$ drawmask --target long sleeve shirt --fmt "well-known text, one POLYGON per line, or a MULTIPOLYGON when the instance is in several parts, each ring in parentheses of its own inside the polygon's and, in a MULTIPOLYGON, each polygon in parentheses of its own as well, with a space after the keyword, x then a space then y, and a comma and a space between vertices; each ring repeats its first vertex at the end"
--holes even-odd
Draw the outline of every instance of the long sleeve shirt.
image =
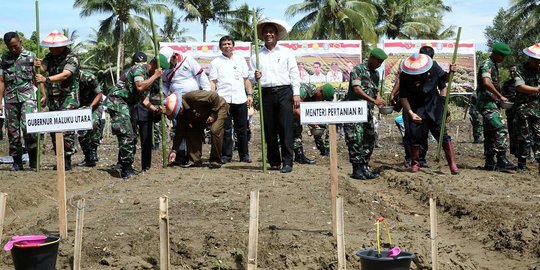
MULTIPOLYGON (((263 46, 259 53, 259 69, 262 74, 260 81, 262 87, 271 87, 287 85, 291 85, 293 91, 293 95, 300 95, 300 82, 299 73, 296 60, 294 55, 288 48, 277 45, 274 49, 270 50, 263 46)), ((250 63, 250 70, 249 75, 251 80, 254 80, 254 74, 256 67, 256 59, 255 55, 252 55, 250 63)))

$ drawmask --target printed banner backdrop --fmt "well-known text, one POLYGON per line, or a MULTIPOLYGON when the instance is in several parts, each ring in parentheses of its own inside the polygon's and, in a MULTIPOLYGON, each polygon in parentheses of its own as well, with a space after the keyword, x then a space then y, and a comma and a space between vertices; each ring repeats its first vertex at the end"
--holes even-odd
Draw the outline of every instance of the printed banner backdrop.
MULTIPOLYGON (((418 52, 421 46, 429 46, 433 47, 435 53, 434 58, 444 71, 448 71, 451 62, 455 44, 455 41, 449 40, 385 40, 383 47, 384 51, 389 55, 388 59, 384 62, 384 88, 385 92, 390 92, 396 80, 396 77, 401 61, 412 54, 418 52)), ((469 40, 459 42, 458 49, 458 53, 456 61, 457 66, 457 70, 453 77, 452 88, 452 93, 466 94, 471 93, 476 89, 476 53, 474 41, 469 40)))

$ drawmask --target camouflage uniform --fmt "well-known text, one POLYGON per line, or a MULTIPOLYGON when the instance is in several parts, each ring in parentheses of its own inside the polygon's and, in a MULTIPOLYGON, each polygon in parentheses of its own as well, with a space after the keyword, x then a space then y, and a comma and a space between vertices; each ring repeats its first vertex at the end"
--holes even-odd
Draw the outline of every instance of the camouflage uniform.
MULTIPOLYGON (((513 108, 515 112, 515 129, 517 137, 517 146, 516 157, 523 162, 529 157, 529 149, 532 148, 534 152, 534 157, 538 163, 540 160, 540 94, 537 93, 527 94, 516 91, 515 102, 513 108)), ((531 70, 524 64, 518 65, 517 76, 515 79, 515 86, 525 85, 535 87, 539 87, 540 72, 531 70)))
POLYGON ((479 111, 477 107, 477 98, 475 93, 474 92, 471 96, 469 108, 469 118, 472 126, 472 130, 474 141, 474 143, 479 143, 483 132, 482 114, 479 111))
MULTIPOLYGON (((85 156, 90 155, 90 152, 96 150, 99 145, 102 136, 101 131, 101 118, 103 110, 102 106, 98 105, 96 109, 92 109, 92 114, 93 130, 85 130, 79 131, 79 135, 78 139, 85 156)), ((79 96, 80 100, 80 105, 83 107, 89 107, 92 103, 96 96, 103 92, 95 75, 88 71, 81 71, 80 74, 79 84, 80 92, 79 96)), ((91 159, 97 159, 97 155, 96 157, 91 159)))
MULTIPOLYGON (((43 65, 46 66, 48 72, 48 76, 52 76, 63 72, 63 70, 68 70, 72 73, 70 77, 61 82, 50 82, 46 83, 47 95, 47 100, 49 111, 73 110, 79 108, 79 74, 80 70, 79 59, 75 54, 71 52, 71 49, 66 47, 62 54, 55 56, 50 53, 46 55, 42 62, 43 65)), ((68 160, 76 151, 76 135, 74 131, 67 131, 63 133, 64 135, 64 155, 68 160)), ((54 134, 51 133, 54 148, 55 146, 55 141, 54 134)))
POLYGON ((146 64, 136 64, 123 74, 116 86, 111 89, 105 101, 105 105, 110 115, 110 119, 112 132, 118 139, 119 155, 118 160, 123 166, 131 168, 133 163, 136 150, 137 138, 136 132, 137 122, 135 110, 137 103, 145 96, 139 94, 136 88, 135 82, 147 80, 149 76, 146 64))
POLYGON ((37 138, 36 134, 26 134, 25 117, 26 113, 36 112, 37 106, 34 88, 32 81, 34 76, 34 66, 35 54, 23 48, 18 57, 7 51, 0 59, 0 74, 4 79, 4 83, 5 87, 4 92, 5 110, 9 144, 9 154, 16 159, 21 158, 25 150, 22 145, 22 137, 24 137, 25 146, 30 155, 35 155, 37 138))
MULTIPOLYGON (((374 105, 368 102, 368 121, 364 123, 350 123, 344 124, 345 138, 348 147, 349 155, 349 159, 352 164, 363 164, 367 165, 373 152, 375 141, 375 128, 373 120, 373 111, 374 105)), ((367 64, 360 64, 362 65, 355 66, 352 72, 348 91, 343 101, 350 101, 361 100, 361 98, 356 95, 353 88, 355 86, 360 86, 364 92, 372 98, 376 98, 378 90, 379 78, 379 72, 376 70, 369 70, 367 64)))
MULTIPOLYGON (((313 98, 317 90, 317 86, 313 84, 307 83, 302 83, 300 87, 304 89, 304 91, 300 91, 304 94, 300 97, 303 102, 307 102, 318 101, 313 98)), ((329 135, 326 131, 325 134, 320 136, 314 136, 315 143, 317 148, 321 153, 323 155, 325 155, 329 146, 329 135)), ((298 121, 299 122, 294 124, 295 131, 294 134, 294 140, 293 149, 295 150, 303 146, 302 137, 302 127, 300 123, 300 119, 295 118, 294 122, 298 121)), ((318 127, 326 129, 326 125, 319 124, 318 127)))

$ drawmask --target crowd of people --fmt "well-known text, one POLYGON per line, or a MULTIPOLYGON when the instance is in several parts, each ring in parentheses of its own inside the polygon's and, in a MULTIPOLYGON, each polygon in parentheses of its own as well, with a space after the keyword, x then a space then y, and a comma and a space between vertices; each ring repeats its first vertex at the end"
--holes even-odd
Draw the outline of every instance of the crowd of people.
MULTIPOLYGON (((202 151, 205 129, 210 130, 211 146, 208 167, 217 170, 223 163, 233 162, 233 153, 236 145, 239 162, 251 163, 248 129, 249 124, 248 111, 252 110, 254 82, 260 83, 269 168, 284 173, 293 172, 293 163, 316 164, 304 154, 299 106, 300 102, 335 101, 335 91, 333 85, 320 83, 347 80, 350 86, 343 100, 350 101, 365 100, 368 105, 368 121, 364 123, 347 123, 343 128, 354 179, 368 180, 380 176, 369 165, 376 141, 374 118, 374 108, 388 105, 380 95, 380 76, 378 69, 388 56, 382 49, 373 49, 363 63, 343 71, 333 62, 327 74, 321 73, 321 62, 313 62, 313 74, 308 74, 289 49, 276 44, 288 34, 285 26, 278 21, 264 20, 257 25, 258 38, 264 42, 260 49, 258 64, 254 55, 248 62, 234 53, 235 40, 227 35, 218 40, 222 55, 212 60, 208 75, 194 58, 167 47, 162 48, 159 55, 152 59, 142 52, 133 54, 131 64, 122 74, 115 86, 104 90, 94 74, 81 69, 78 57, 68 48, 72 41, 56 30, 51 33, 40 43, 50 51, 42 60, 22 47, 20 37, 14 32, 7 32, 3 38, 8 50, 0 59, 0 97, 4 102, 0 109, 4 109, 9 141, 9 153, 13 158, 12 171, 24 170, 22 155, 28 152, 30 168, 37 168, 37 135, 26 133, 25 114, 37 111, 37 102, 46 105, 49 111, 68 110, 88 108, 92 109, 93 129, 79 132, 71 131, 64 132, 64 162, 66 171, 72 168, 71 157, 77 150, 77 136, 85 159, 77 165, 91 167, 95 166, 99 159, 97 154, 104 125, 102 115, 105 110, 110 116, 110 127, 118 142, 118 157, 116 167, 124 180, 139 173, 133 167, 139 136, 141 141, 141 170, 150 169, 155 125, 163 113, 173 122, 172 135, 173 141, 168 157, 169 164, 187 168, 203 166, 202 151), (167 106, 161 106, 159 82, 163 95, 167 97, 167 106)), ((483 125, 485 169, 527 170, 526 162, 532 148, 534 158, 540 163, 540 133, 539 86, 540 43, 522 50, 530 59, 511 70, 512 80, 507 87, 515 90, 503 92, 499 85, 498 65, 512 50, 504 43, 494 43, 490 57, 479 65, 478 84, 471 110, 483 125), (511 153, 517 157, 517 167, 506 158, 508 134, 500 109, 510 100, 515 103, 506 113, 512 113, 511 145, 515 145, 511 153)), ((451 137, 445 132, 441 135, 445 97, 449 72, 456 72, 456 66, 452 64, 446 72, 433 60, 434 48, 425 46, 401 62, 399 75, 391 95, 392 105, 403 110, 404 146, 411 172, 415 172, 428 165, 425 159, 429 131, 437 139, 442 138, 442 144, 451 174, 459 174, 451 137)), ((321 156, 328 156, 328 134, 324 125, 309 125, 321 156)))

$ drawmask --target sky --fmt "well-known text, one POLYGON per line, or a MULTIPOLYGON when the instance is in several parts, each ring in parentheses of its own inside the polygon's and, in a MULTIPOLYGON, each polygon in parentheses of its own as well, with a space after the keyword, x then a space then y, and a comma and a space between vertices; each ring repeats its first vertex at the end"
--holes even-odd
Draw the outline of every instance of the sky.
MULTIPOLYGON (((444 0, 445 4, 452 7, 452 12, 445 14, 443 19, 446 25, 462 26, 462 40, 475 40, 478 50, 486 50, 484 31, 485 27, 489 26, 500 8, 508 9, 510 0, 444 0)), ((79 18, 80 9, 74 9, 72 0, 40 0, 40 30, 42 39, 53 30, 60 30, 67 27, 72 31, 76 29, 83 40, 93 33, 92 28, 99 29, 99 21, 105 19, 106 15, 96 15, 85 18, 79 18)), ((35 29, 35 1, 31 0, 11 1, 2 0, 2 7, 0 11, 0 34, 15 30, 23 32, 29 38, 31 34, 35 29)), ((298 18, 286 18, 284 14, 287 7, 292 4, 303 2, 299 0, 251 0, 248 4, 252 7, 259 7, 263 9, 263 14, 268 18, 285 20, 292 26, 298 18)), ((202 26, 196 22, 182 22, 182 26, 189 29, 187 34, 202 42, 202 26)), ((221 35, 226 33, 215 23, 210 23, 207 35, 209 40, 218 40, 221 35)), ((246 1, 238 0, 233 3, 234 8, 240 5, 246 1)), ((164 18, 156 16, 156 24, 162 24, 164 18)))

